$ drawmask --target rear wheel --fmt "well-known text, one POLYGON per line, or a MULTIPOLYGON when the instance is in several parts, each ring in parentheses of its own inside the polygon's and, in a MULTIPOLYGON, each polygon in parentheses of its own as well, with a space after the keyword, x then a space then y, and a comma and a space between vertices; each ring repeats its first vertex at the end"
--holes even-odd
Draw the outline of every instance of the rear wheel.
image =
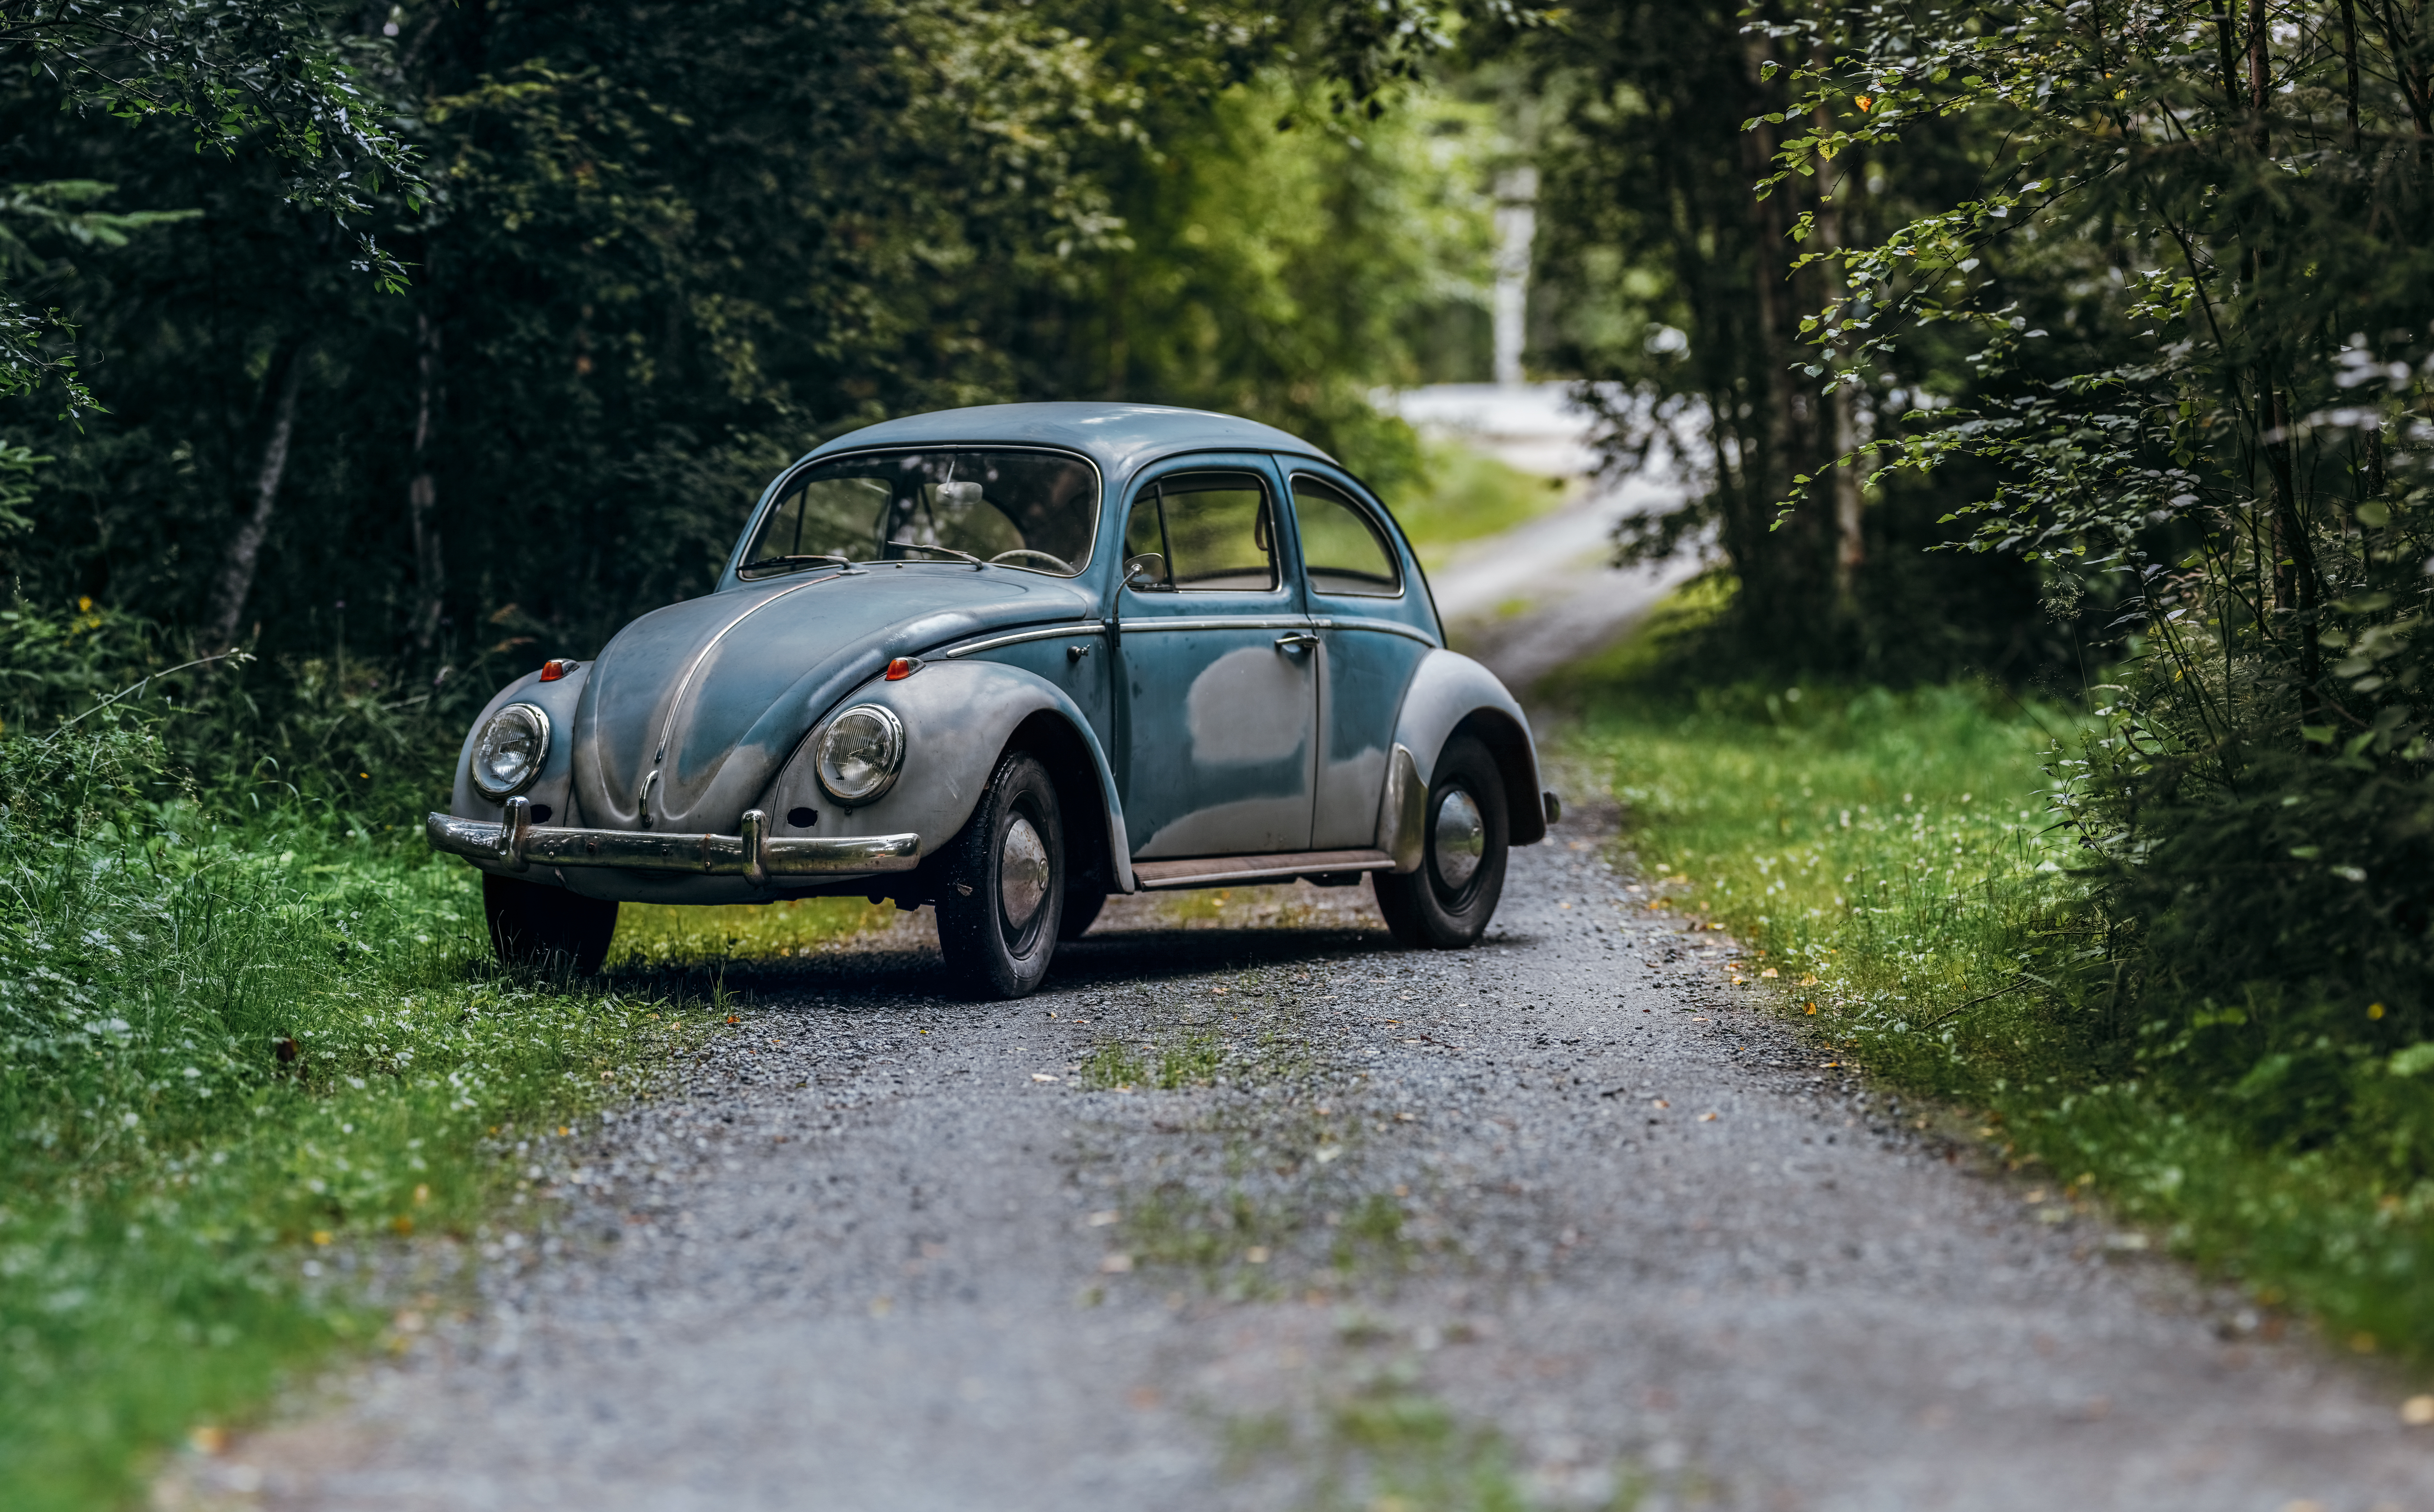
POLYGON ((545 970, 567 969, 581 976, 599 971, 613 936, 619 909, 617 902, 590 899, 560 887, 484 872, 484 907, 495 954, 502 966, 545 970))
POLYGON ((976 993, 1008 999, 1029 995, 1044 977, 1058 937, 1067 885, 1063 830, 1054 786, 1045 766, 1030 753, 1018 751, 1003 756, 969 822, 945 850, 936 911, 941 948, 950 971, 976 993))
POLYGON ((1484 745, 1468 735, 1456 735, 1439 754, 1424 810, 1424 848, 1420 868, 1406 875, 1373 873, 1377 901, 1397 941, 1407 948, 1459 949, 1474 944, 1485 931, 1499 902, 1507 862, 1509 825, 1501 775, 1484 745))

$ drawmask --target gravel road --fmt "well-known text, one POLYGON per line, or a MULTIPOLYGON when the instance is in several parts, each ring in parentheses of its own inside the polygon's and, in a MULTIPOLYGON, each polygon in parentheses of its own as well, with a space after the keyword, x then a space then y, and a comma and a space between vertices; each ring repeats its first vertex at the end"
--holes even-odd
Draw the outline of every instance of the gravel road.
POLYGON ((761 974, 753 1005, 672 1095, 528 1152, 545 1217, 480 1269, 478 1306, 399 1293, 401 1355, 351 1382, 338 1404, 174 1469, 161 1503, 341 1509, 1134 1509, 1714 1506, 1774 1509, 2386 1509, 2434 1507, 2434 1432, 2401 1425, 2402 1385, 2204 1285, 2028 1173, 2008 1175, 1832 1063, 1727 978, 1735 948, 1642 905, 1594 813, 1520 853, 1490 942, 1462 954, 1396 954, 1363 889, 1274 888, 1120 902, 1024 1004, 940 999, 921 924, 761 974))

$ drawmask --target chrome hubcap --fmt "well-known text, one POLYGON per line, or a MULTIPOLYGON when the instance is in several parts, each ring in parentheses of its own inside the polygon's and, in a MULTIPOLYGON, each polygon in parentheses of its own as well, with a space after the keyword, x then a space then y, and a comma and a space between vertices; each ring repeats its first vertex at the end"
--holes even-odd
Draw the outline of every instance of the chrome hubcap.
POLYGON ((1448 791, 1440 801, 1433 821, 1431 838, 1431 861, 1438 881, 1448 891, 1458 893, 1467 885, 1481 865, 1484 850, 1484 824, 1477 802, 1466 792, 1458 788, 1448 791))
POLYGON ((1000 892, 1002 911, 1007 925, 1018 933, 1030 923, 1046 896, 1050 870, 1048 850, 1029 818, 1017 815, 1004 835, 1000 863, 1000 892))

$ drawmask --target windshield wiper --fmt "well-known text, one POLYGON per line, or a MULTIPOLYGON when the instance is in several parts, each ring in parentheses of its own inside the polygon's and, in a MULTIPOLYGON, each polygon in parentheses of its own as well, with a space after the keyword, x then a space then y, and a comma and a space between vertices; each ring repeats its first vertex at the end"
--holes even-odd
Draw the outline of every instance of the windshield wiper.
POLYGON ((985 568, 989 564, 975 555, 954 548, 935 544, 907 541, 890 541, 888 545, 908 549, 943 553, 971 563, 977 568, 985 568))
POLYGON ((821 554, 791 554, 762 558, 743 564, 738 570, 738 574, 780 568, 789 568, 822 563, 831 563, 842 568, 850 568, 850 559, 836 556, 821 554))

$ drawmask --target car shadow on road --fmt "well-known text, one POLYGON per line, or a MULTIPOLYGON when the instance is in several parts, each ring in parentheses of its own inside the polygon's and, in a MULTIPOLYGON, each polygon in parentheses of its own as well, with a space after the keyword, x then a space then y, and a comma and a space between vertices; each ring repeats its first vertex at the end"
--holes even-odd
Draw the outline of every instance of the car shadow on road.
MULTIPOLYGON (((1152 984, 1221 972, 1388 957, 1404 954, 1376 929, 1198 928, 1109 932, 1061 945, 1041 991, 1051 994, 1129 984, 1152 984)), ((814 997, 834 1004, 841 1000, 864 1000, 871 1005, 915 1007, 980 1001, 955 989, 934 949, 842 950, 805 959, 734 959, 681 971, 615 971, 610 981, 626 989, 706 991, 713 983, 728 993, 764 1000, 814 997)), ((1499 937, 1497 945, 1527 944, 1520 937, 1499 937)))

